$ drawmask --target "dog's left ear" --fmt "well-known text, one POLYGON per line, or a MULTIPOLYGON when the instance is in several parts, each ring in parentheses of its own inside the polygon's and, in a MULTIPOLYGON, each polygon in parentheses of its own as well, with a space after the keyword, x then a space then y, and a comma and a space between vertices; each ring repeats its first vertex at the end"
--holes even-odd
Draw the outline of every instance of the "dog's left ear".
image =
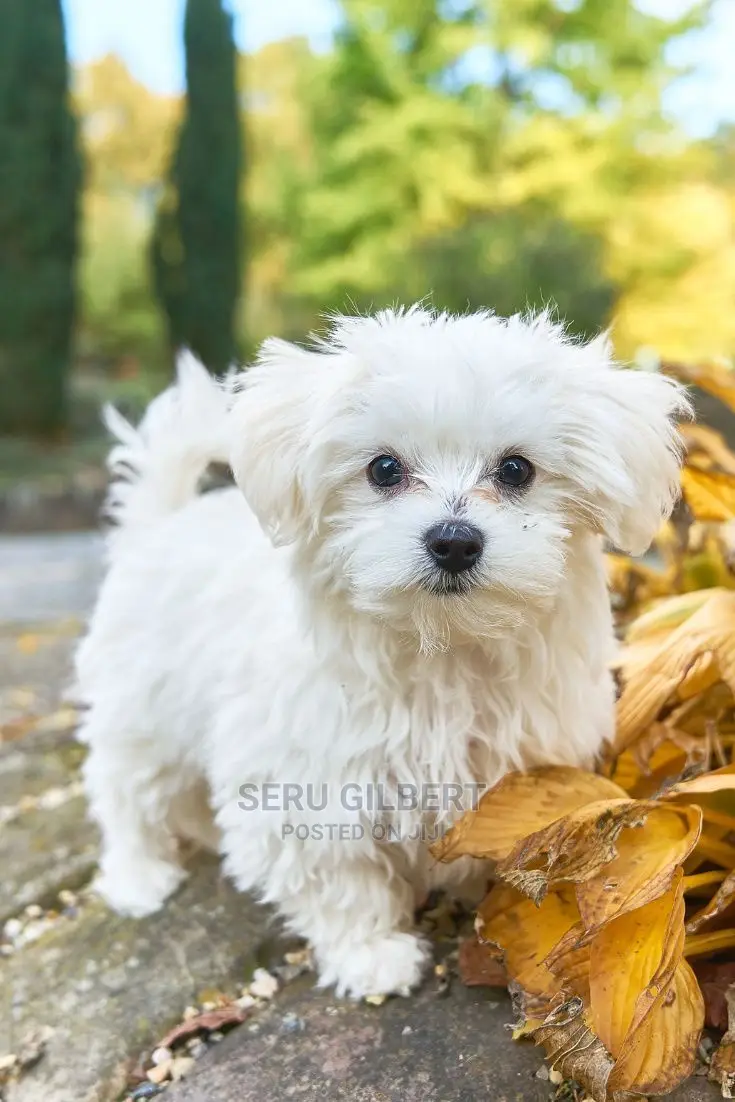
POLYGON ((678 429, 678 420, 691 416, 691 408, 684 389, 672 379, 654 372, 619 367, 612 362, 607 337, 599 337, 583 350, 588 368, 580 381, 584 407, 584 424, 578 427, 576 444, 572 442, 575 466, 593 491, 590 501, 593 525, 619 550, 636 555, 647 550, 664 520, 668 518, 680 494, 679 474, 683 449, 678 429))

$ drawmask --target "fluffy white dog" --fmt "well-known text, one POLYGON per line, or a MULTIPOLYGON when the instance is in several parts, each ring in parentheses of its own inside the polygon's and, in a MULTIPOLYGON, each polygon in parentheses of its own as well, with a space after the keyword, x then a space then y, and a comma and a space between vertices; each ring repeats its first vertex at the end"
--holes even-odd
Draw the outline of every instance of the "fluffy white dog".
POLYGON ((575 343, 548 317, 447 316, 416 308, 336 321, 330 336, 307 349, 269 339, 255 364, 231 385, 217 384, 189 358, 180 365, 178 383, 152 404, 138 430, 111 415, 120 443, 110 457, 119 476, 111 492, 110 569, 77 662, 82 698, 89 707, 81 736, 91 747, 84 774, 91 808, 104 833, 99 890, 118 911, 139 916, 158 909, 185 876, 177 860, 177 836, 206 833, 201 794, 208 790, 225 869, 240 889, 258 892, 313 946, 323 982, 355 996, 408 990, 419 981, 427 950, 411 928, 416 897, 465 869, 436 869, 414 827, 447 816, 433 801, 395 813, 343 798, 379 783, 393 795, 401 785, 494 783, 506 770, 544 763, 590 764, 613 727, 613 691, 608 665, 614 641, 602 559, 602 538, 633 554, 644 551, 677 496, 679 453, 675 422, 687 402, 675 384, 659 375, 616 368, 605 340, 575 343), (230 461, 240 487, 197 495, 198 482, 211 460, 230 461), (326 806, 278 796, 284 784, 327 792, 326 806), (374 826, 399 824, 400 841, 381 845, 374 826))

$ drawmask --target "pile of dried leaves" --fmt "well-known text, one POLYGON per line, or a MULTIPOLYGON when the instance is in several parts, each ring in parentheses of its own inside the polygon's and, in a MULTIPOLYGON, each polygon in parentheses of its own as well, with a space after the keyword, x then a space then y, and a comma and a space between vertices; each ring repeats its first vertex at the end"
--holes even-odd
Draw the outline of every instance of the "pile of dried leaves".
MULTIPOLYGON (((735 1097, 735 650, 735 457, 719 434, 704 425, 681 426, 687 449, 680 508, 660 534, 652 559, 645 564, 610 555, 611 588, 623 643, 618 663, 617 739, 597 774, 561 766, 508 775, 434 847, 435 856, 448 862, 466 854, 495 861, 496 882, 478 912, 476 928, 489 976, 502 960, 520 1016, 515 1036, 532 1035, 565 1078, 576 1080, 594 1101, 668 1093, 695 1070, 704 1025, 726 1031, 710 1060, 709 1074, 728 1098, 735 1097)), ((719 367, 695 370, 671 366, 670 371, 708 391, 735 410, 735 372, 719 367)))

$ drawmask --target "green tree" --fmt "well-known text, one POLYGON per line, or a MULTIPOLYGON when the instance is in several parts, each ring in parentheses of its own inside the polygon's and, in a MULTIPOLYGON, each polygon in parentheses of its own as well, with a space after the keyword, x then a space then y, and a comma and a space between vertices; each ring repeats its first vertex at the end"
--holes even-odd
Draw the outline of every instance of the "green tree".
POLYGON ((184 29, 187 85, 185 113, 165 192, 158 213, 151 246, 155 286, 167 317, 172 347, 189 346, 213 372, 225 371, 235 356, 235 319, 241 284, 241 230, 239 192, 242 152, 242 143, 236 80, 236 52, 232 32, 232 20, 219 0, 187 0, 184 29))
POLYGON ((422 241, 409 253, 401 273, 405 297, 416 300, 428 295, 435 306, 455 313, 490 306, 502 317, 528 309, 538 310, 553 303, 561 318, 568 320, 572 332, 589 337, 594 335, 610 315, 615 302, 616 286, 604 273, 601 241, 597 235, 584 232, 553 212, 529 203, 516 210, 475 218, 454 232, 422 241))
POLYGON ((78 196, 81 174, 76 121, 70 109, 65 35, 60 0, 0 0, 0 249, 0 431, 51 437, 65 425, 66 393, 74 318, 78 196))
POLYGON ((342 0, 343 23, 313 106, 319 164, 297 232, 301 243, 297 285, 301 294, 332 308, 363 307, 416 290, 432 292, 437 303, 470 299, 451 284, 473 278, 505 308, 512 298, 516 308, 549 291, 565 299, 566 310, 583 315, 582 329, 605 322, 612 299, 607 266, 607 236, 617 210, 638 189, 676 174, 678 150, 661 104, 662 90, 675 73, 667 60, 669 43, 703 19, 707 4, 692 2, 679 20, 646 14, 634 0, 473 0, 459 4, 438 0, 342 0), (593 288, 584 278, 594 263, 600 268, 593 288))

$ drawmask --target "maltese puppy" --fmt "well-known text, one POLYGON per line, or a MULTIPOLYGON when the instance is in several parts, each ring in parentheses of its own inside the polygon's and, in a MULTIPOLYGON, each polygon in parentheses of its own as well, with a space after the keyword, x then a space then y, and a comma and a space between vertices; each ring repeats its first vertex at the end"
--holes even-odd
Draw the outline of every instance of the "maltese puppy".
POLYGON ((461 804, 443 797, 497 781, 506 771, 552 762, 590 766, 613 729, 613 687, 608 668, 614 643, 603 559, 603 539, 634 555, 644 552, 676 499, 680 456, 675 420, 688 406, 678 386, 660 375, 616 367, 605 338, 579 344, 549 317, 446 316, 416 308, 335 320, 330 335, 307 348, 269 339, 251 369, 221 384, 184 356, 175 385, 152 403, 137 431, 111 410, 107 421, 120 440, 113 452, 109 571, 76 664, 82 700, 88 707, 80 736, 91 748, 85 767, 86 793, 103 836, 99 890, 116 910, 138 917, 158 909, 185 876, 177 857, 177 839, 186 834, 217 846, 234 884, 275 905, 293 932, 311 941, 322 982, 354 997, 407 991, 420 980, 428 949, 411 927, 416 903, 431 887, 470 874, 480 865, 467 860, 437 869, 428 852, 426 828, 451 821, 461 804), (239 487, 197 492, 211 462, 229 463, 239 487))

